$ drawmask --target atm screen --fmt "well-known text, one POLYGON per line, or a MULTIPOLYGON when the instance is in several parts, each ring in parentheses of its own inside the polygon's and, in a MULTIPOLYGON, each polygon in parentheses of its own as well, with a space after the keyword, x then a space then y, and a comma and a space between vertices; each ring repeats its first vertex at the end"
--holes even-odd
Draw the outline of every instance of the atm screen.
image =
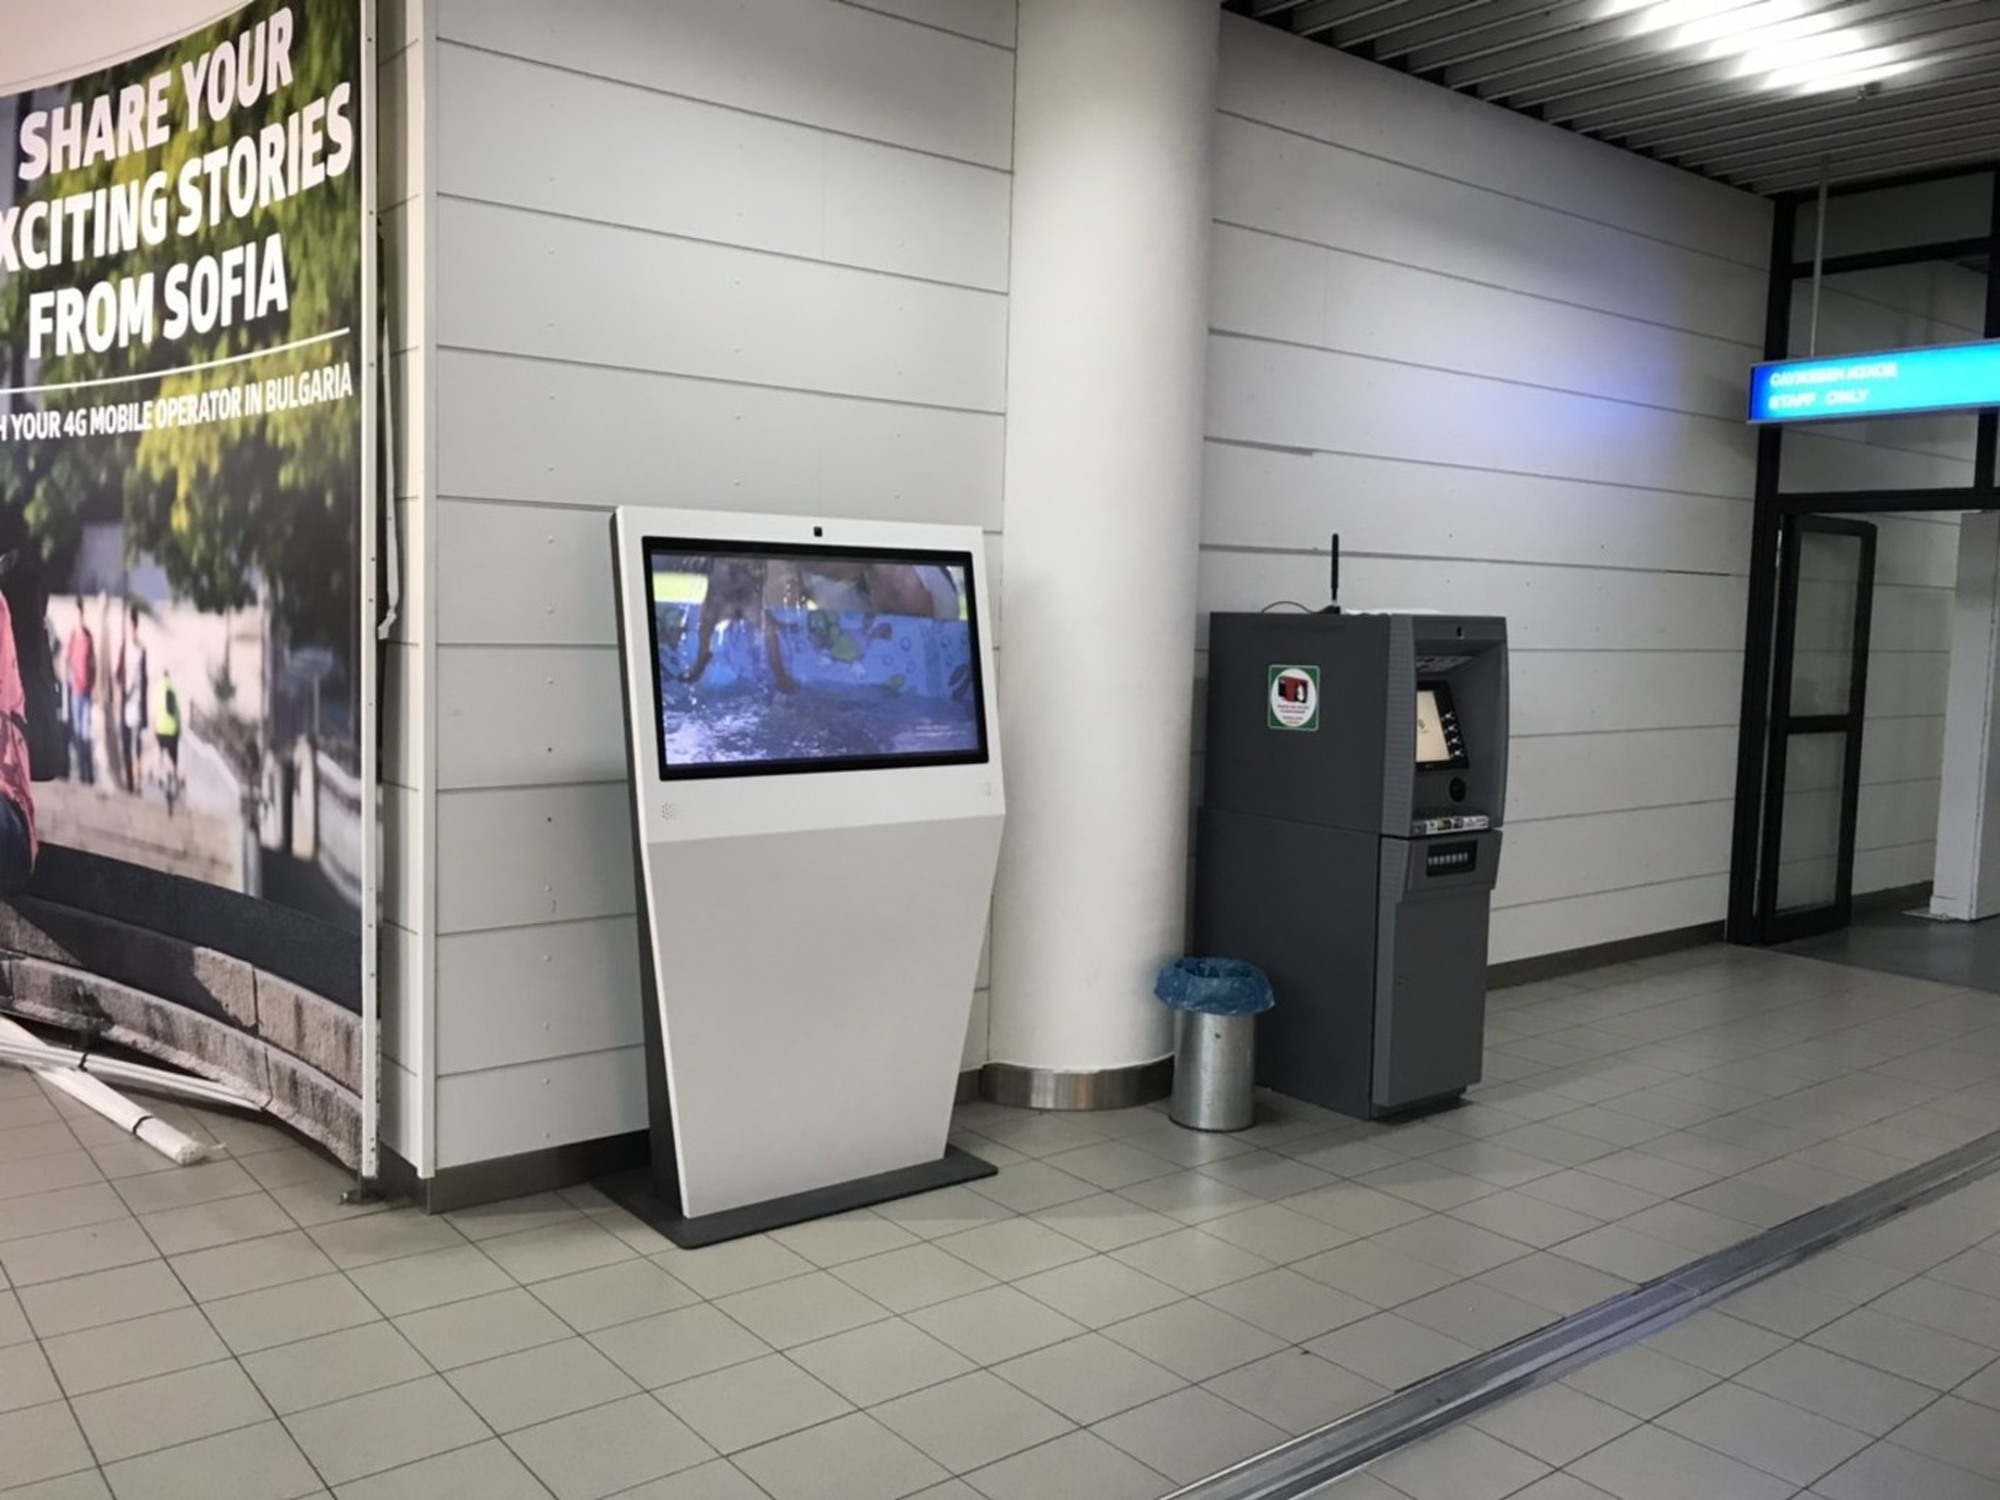
POLYGON ((1468 763, 1449 692, 1442 684, 1420 686, 1416 692, 1416 765, 1421 768, 1464 768, 1468 763))
POLYGON ((650 539, 645 546, 662 779, 982 762, 988 758, 973 592, 973 558, 968 554, 650 539))

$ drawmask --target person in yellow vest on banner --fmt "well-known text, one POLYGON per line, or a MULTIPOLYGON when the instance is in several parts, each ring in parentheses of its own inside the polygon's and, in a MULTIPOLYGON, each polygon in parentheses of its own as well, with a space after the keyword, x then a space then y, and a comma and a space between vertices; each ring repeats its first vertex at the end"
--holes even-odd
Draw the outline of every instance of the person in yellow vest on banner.
POLYGON ((162 781, 169 809, 173 806, 180 780, 178 766, 178 748, 181 731, 181 705, 171 672, 163 666, 159 675, 157 695, 152 727, 156 743, 165 763, 162 781))

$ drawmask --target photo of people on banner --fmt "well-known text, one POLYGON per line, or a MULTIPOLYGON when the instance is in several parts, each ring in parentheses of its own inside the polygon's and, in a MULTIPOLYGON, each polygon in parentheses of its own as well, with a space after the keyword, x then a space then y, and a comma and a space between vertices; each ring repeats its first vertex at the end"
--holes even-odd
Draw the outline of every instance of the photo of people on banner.
POLYGON ((359 670, 364 371, 362 105, 358 0, 261 0, 177 43, 102 71, 0 99, 0 1010, 109 1038, 212 1076, 239 1077, 272 1095, 274 1111, 352 1162, 357 1143, 364 821, 359 670))

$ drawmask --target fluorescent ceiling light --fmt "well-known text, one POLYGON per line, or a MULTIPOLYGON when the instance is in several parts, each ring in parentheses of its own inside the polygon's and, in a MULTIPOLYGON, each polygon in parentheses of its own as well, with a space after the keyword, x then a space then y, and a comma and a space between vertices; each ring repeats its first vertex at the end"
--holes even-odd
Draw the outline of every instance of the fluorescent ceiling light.
POLYGON ((1676 32, 1673 45, 1680 47, 1693 47, 1709 43, 1724 42, 1785 23, 1818 20, 1822 26, 1829 24, 1824 17, 1810 16, 1802 0, 1757 0, 1751 3, 1686 23, 1676 32))
POLYGON ((1628 36, 1659 36, 1664 49, 1692 53, 1705 62, 1736 61, 1730 73, 1772 90, 1813 92, 1861 86, 1906 72, 1917 66, 1890 47, 1872 45, 1866 29, 1839 24, 1824 0, 1601 0, 1600 20, 1619 19, 1628 36))
POLYGON ((1916 64, 1899 58, 1888 48, 1874 48, 1835 59, 1772 71, 1760 81, 1767 88, 1804 94, 1854 89, 1910 71, 1916 64))
MULTIPOLYGON (((1741 58, 1738 70, 1745 74, 1758 74, 1840 63, 1863 51, 1863 39, 1853 29, 1844 29, 1800 37, 1778 45, 1746 51, 1741 58)), ((1877 53, 1886 49, 1867 49, 1877 53)))

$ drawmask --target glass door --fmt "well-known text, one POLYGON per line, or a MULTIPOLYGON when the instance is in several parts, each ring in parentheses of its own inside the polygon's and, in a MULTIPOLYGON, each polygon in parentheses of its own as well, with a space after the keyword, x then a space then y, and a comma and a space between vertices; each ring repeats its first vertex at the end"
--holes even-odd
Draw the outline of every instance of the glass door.
POLYGON ((1844 927, 1850 921, 1852 882, 1876 539, 1871 522, 1816 516, 1786 518, 1781 546, 1755 919, 1759 941, 1770 943, 1844 927))

